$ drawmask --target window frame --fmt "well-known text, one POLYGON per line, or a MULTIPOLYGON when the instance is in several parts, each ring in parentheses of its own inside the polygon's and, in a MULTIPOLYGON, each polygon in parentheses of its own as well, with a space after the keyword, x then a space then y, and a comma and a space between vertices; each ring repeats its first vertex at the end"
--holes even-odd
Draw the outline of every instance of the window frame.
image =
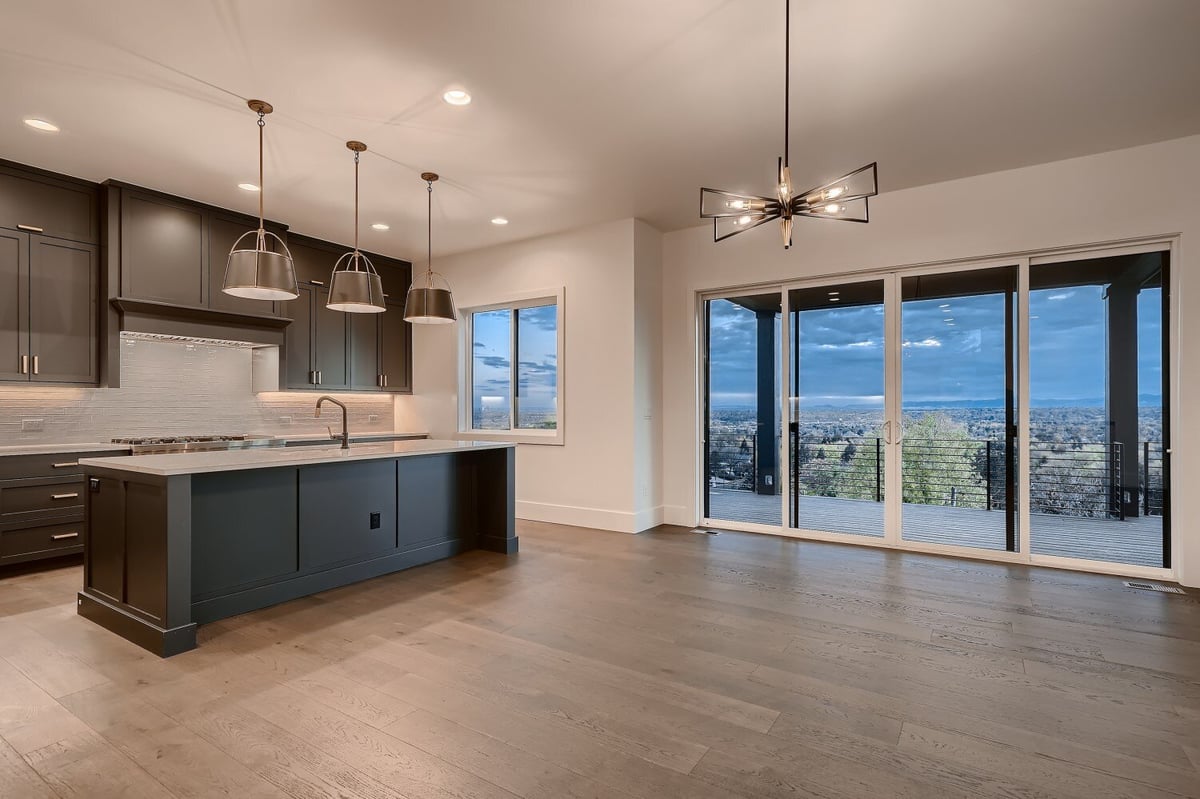
POLYGON ((565 379, 563 366, 565 347, 565 291, 563 287, 511 295, 505 301, 476 305, 459 309, 463 317, 459 346, 458 439, 470 439, 508 441, 524 444, 561 445, 565 444, 565 379), (556 307, 556 430, 525 429, 513 427, 519 410, 519 361, 517 357, 518 334, 517 310, 554 305, 556 307), (483 430, 473 428, 473 414, 474 314, 499 310, 509 311, 513 316, 510 331, 509 353, 511 370, 509 393, 510 427, 504 430, 483 430))

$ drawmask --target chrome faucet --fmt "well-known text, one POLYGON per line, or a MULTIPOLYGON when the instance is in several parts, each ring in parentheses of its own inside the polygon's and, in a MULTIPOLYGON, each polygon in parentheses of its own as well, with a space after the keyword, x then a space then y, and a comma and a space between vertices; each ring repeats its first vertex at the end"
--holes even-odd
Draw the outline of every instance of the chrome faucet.
MULTIPOLYGON (((349 449, 349 439, 348 428, 347 407, 344 403, 328 395, 322 395, 316 402, 314 418, 320 418, 322 404, 327 401, 333 403, 341 408, 342 416, 342 433, 340 437, 342 442, 341 449, 349 449)), ((339 438, 330 431, 331 439, 339 438)))

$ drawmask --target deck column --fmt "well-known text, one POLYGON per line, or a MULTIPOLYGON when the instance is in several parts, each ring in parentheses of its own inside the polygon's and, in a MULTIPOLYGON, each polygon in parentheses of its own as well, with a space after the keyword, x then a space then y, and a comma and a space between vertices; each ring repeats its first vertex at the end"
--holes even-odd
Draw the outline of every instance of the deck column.
POLYGON ((1140 467, 1138 403, 1138 319, 1137 304, 1140 286, 1134 278, 1141 270, 1128 270, 1110 285, 1107 290, 1106 389, 1106 416, 1109 426, 1109 444, 1121 444, 1121 468, 1113 477, 1119 478, 1118 496, 1123 518, 1137 517, 1139 513, 1139 483, 1140 467))

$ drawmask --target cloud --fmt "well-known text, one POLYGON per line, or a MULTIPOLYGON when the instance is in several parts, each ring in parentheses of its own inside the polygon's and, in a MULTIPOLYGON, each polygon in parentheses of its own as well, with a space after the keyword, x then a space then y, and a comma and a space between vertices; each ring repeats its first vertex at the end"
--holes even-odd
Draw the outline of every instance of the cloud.
POLYGON ((1075 291, 1070 291, 1062 293, 1054 294, 1045 297, 1045 300, 1057 302, 1069 299, 1075 295, 1075 291))
POLYGON ((942 346, 942 342, 935 338, 930 337, 917 341, 907 340, 903 342, 903 348, 939 348, 942 346))

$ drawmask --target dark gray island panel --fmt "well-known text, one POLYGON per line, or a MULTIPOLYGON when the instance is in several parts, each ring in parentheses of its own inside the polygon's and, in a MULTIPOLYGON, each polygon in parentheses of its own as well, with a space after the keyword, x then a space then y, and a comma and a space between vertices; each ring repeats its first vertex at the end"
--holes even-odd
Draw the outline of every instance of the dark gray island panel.
MULTIPOLYGON (((300 469, 300 521, 299 526, 300 566, 302 570, 354 561, 396 550, 396 460, 340 464, 323 464, 300 469)), ((423 464, 437 455, 417 459, 423 464)))
MULTIPOLYGON (((418 441, 366 446, 342 456, 292 449, 293 455, 244 455, 267 459, 254 466, 185 473, 138 471, 139 458, 88 463, 87 514, 91 524, 85 551, 85 588, 79 595, 78 613, 164 657, 194 648, 197 625, 437 560, 476 548, 511 554, 517 551, 514 518, 515 453, 511 445, 473 447, 453 442, 418 441)), ((203 464, 201 456, 191 455, 186 463, 203 464)))

